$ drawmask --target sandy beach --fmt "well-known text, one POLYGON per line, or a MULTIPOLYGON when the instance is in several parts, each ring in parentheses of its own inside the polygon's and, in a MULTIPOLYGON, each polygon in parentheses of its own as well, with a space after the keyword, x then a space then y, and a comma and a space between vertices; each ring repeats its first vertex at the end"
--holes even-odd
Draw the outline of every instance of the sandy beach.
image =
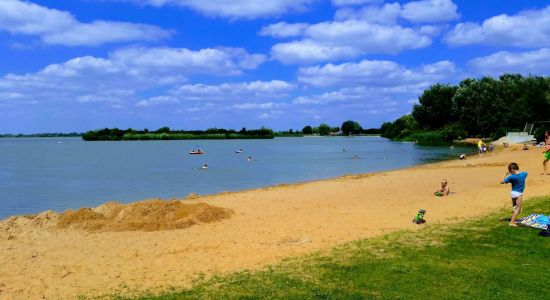
POLYGON ((256 269, 279 261, 284 258, 326 248, 353 240, 373 237, 401 229, 417 230, 423 226, 412 224, 411 219, 420 208, 426 209, 427 226, 438 223, 449 223, 487 214, 503 207, 510 207, 509 193, 510 187, 499 184, 509 162, 517 162, 521 170, 529 172, 525 198, 550 194, 550 176, 542 176, 542 152, 536 147, 524 152, 518 148, 505 148, 480 159, 476 155, 463 161, 456 160, 373 174, 348 176, 327 180, 187 199, 184 204, 198 204, 190 208, 179 201, 171 201, 168 207, 160 201, 151 200, 130 206, 108 204, 98 208, 62 215, 50 212, 31 217, 13 217, 0 222, 0 299, 72 299, 79 295, 102 295, 118 292, 129 294, 148 290, 157 291, 171 287, 187 287, 198 274, 209 275, 247 269, 256 269), (147 213, 160 207, 174 214, 167 217, 159 214, 149 216, 149 226, 135 226, 134 216, 147 217, 147 213), (447 179, 453 194, 443 198, 432 196, 443 178, 447 179))

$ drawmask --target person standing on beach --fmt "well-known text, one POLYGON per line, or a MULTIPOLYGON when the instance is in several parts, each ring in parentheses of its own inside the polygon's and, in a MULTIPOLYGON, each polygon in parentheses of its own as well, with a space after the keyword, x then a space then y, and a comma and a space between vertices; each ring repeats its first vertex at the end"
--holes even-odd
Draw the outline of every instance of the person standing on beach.
POLYGON ((518 226, 515 222, 517 217, 522 209, 522 198, 525 186, 525 181, 528 174, 527 172, 519 172, 519 167, 517 163, 510 163, 508 166, 508 172, 504 176, 501 184, 511 183, 512 187, 511 194, 512 203, 513 207, 513 214, 510 220, 509 226, 518 226))
POLYGON ((548 173, 547 166, 548 162, 550 159, 550 131, 546 130, 548 131, 545 131, 545 151, 543 151, 544 155, 544 159, 543 164, 544 171, 543 175, 550 175, 550 173, 548 173))
POLYGON ((477 144, 478 147, 478 151, 481 159, 483 156, 483 141, 480 139, 477 144))

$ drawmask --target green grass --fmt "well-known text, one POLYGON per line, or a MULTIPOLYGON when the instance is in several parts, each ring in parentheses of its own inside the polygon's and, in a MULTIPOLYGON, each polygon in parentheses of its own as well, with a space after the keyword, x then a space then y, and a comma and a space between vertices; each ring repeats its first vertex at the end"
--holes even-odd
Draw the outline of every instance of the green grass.
MULTIPOLYGON (((548 299, 550 292, 550 238, 537 237, 538 229, 509 227, 504 219, 510 215, 511 208, 483 218, 452 225, 432 225, 415 232, 405 231, 396 232, 382 237, 349 243, 331 250, 287 260, 278 265, 254 272, 240 272, 227 276, 197 281, 191 289, 171 291, 160 295, 143 295, 137 299, 256 299, 260 298, 279 299, 518 299, 548 299)), ((550 210, 550 196, 527 200, 524 213, 538 212, 548 214, 550 210)), ((426 217, 429 225, 429 210, 426 217)))

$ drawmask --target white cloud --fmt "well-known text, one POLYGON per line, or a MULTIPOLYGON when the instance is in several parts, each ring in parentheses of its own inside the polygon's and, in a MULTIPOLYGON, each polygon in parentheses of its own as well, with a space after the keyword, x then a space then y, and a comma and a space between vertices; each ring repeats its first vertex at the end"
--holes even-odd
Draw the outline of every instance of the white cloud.
POLYGON ((450 0, 423 0, 419 1, 415 1, 409 2, 403 5, 403 9, 400 16, 412 22, 426 22, 430 23, 437 22, 444 22, 458 19, 460 16, 457 11, 457 6, 450 0))
POLYGON ((370 4, 383 2, 385 0, 332 0, 332 4, 335 6, 342 6, 357 5, 370 4))
POLYGON ((107 43, 116 42, 143 41, 154 41, 170 37, 171 33, 156 26, 143 24, 97 20, 90 23, 81 23, 70 13, 54 9, 50 9, 30 2, 15 0, 2 0, 0 3, 0 29, 15 34, 22 34, 39 36, 44 43, 72 46, 82 45, 85 46, 95 46, 107 43))
POLYGON ((301 112, 306 116, 321 116, 326 120, 331 118, 335 112, 345 112, 346 118, 359 119, 380 118, 380 121, 399 116, 410 112, 411 106, 411 99, 415 99, 428 87, 436 83, 453 81, 460 77, 460 73, 450 61, 442 61, 413 68, 404 66, 392 61, 365 60, 355 63, 331 64, 299 69, 298 80, 314 91, 312 94, 295 97, 293 101, 293 111, 301 112), (315 92, 321 90, 326 92, 315 92))
POLYGON ((279 22, 262 28, 259 34, 265 36, 270 36, 278 38, 294 37, 302 35, 305 30, 309 25, 305 23, 297 23, 291 24, 284 22, 279 22))
POLYGON ((157 47, 155 48, 127 48, 113 52, 111 56, 113 60, 121 63, 126 66, 137 67, 136 73, 144 69, 148 73, 160 71, 168 71, 174 75, 186 73, 220 75, 236 75, 241 73, 243 69, 254 69, 266 60, 266 56, 258 54, 250 54, 241 48, 208 48, 195 51, 184 48, 177 48, 157 47))
POLYGON ((243 110, 260 110, 271 109, 284 106, 287 104, 282 103, 266 102, 264 103, 239 103, 232 106, 236 109, 243 110))
POLYGON ((447 34, 445 40, 449 45, 458 46, 476 44, 484 44, 494 46, 510 46, 526 48, 550 47, 550 6, 539 10, 532 10, 524 11, 512 16, 504 14, 492 17, 486 20, 481 24, 469 22, 457 24, 452 31, 447 34))
MULTIPOLYGON (((98 102, 126 103, 139 99, 139 92, 145 91, 149 89, 161 89, 182 83, 190 76, 198 74, 204 74, 216 76, 224 76, 241 74, 243 69, 242 62, 249 60, 249 56, 255 56, 239 48, 204 49, 196 51, 183 48, 128 48, 115 51, 105 58, 100 58, 89 56, 75 58, 61 64, 52 64, 37 72, 21 75, 9 74, 0 78, 0 93, 13 93, 23 95, 18 99, 0 99, 0 101, 13 101, 36 100, 47 102, 56 101, 64 101, 85 103, 98 102)), ((168 101, 159 97, 152 102, 168 101)), ((246 68, 253 67, 247 62, 246 68)))
POLYGON ((285 81, 277 80, 273 80, 271 81, 257 81, 238 83, 225 83, 217 85, 193 84, 179 86, 171 92, 172 95, 176 95, 181 99, 193 100, 198 99, 221 100, 228 100, 235 99, 246 100, 285 96, 287 92, 293 90, 295 86, 285 81))
POLYGON ((307 63, 352 58, 363 54, 384 53, 395 54, 405 50, 422 48, 431 44, 431 37, 421 33, 417 30, 396 25, 392 26, 380 25, 358 20, 349 20, 341 22, 323 22, 309 26, 304 32, 304 39, 274 45, 271 50, 272 57, 284 63, 307 63))
POLYGON ((544 48, 535 51, 521 52, 517 52, 501 51, 488 56, 480 57, 471 60, 468 64, 477 74, 498 76, 504 73, 520 73, 526 75, 530 74, 539 75, 546 75, 550 74, 550 48, 544 48))
POLYGON ((383 6, 366 6, 359 9, 349 8, 349 7, 338 9, 335 14, 335 20, 348 20, 353 19, 366 21, 370 23, 383 24, 395 24, 399 15, 401 12, 401 7, 399 3, 388 3, 383 6))
POLYGON ((361 53, 359 50, 352 47, 342 46, 344 47, 334 46, 330 44, 325 44, 312 40, 303 40, 299 41, 295 41, 286 43, 280 43, 273 46, 271 50, 272 57, 286 64, 301 63, 305 63, 335 60, 350 58, 357 56, 361 53))
MULTIPOLYGON (((223 102, 221 105, 241 110, 246 109, 263 109, 274 108, 275 104, 271 102, 263 103, 257 102, 267 99, 279 99, 287 96, 287 93, 295 89, 295 86, 287 82, 279 80, 273 80, 269 81, 258 81, 234 83, 225 83, 216 85, 196 84, 186 84, 171 89, 166 95, 153 97, 139 102, 137 106, 147 106, 170 103, 177 103, 179 104, 190 101, 195 101, 199 102, 210 101, 223 102)), ((223 106, 217 106, 218 109, 223 106)))
POLYGON ((442 61, 412 69, 407 68, 392 61, 370 60, 363 60, 357 63, 346 63, 335 65, 330 63, 323 66, 317 66, 304 68, 300 68, 298 74, 298 80, 303 83, 310 85, 323 87, 328 86, 353 86, 364 85, 380 87, 396 86, 397 88, 402 87, 406 87, 410 85, 416 87, 426 87, 433 83, 456 75, 457 71, 455 65, 449 61, 442 61))
POLYGON ((435 23, 451 21, 459 18, 460 16, 457 11, 457 6, 450 0, 424 0, 408 2, 402 6, 398 2, 391 3, 387 3, 383 5, 369 5, 358 8, 352 7, 345 7, 337 10, 335 16, 335 20, 348 20, 353 19, 366 21, 371 23, 384 24, 396 24, 398 17, 416 23, 435 23))
POLYGON ((334 110, 345 111, 348 118, 352 115, 360 116, 386 114, 399 114, 406 113, 410 105, 408 101, 413 94, 409 92, 392 92, 382 91, 376 88, 360 87, 355 87, 351 88, 343 88, 329 92, 307 96, 301 96, 294 99, 293 103, 297 110, 303 110, 305 113, 317 115, 319 114, 329 116, 334 110), (306 108, 313 108, 314 110, 309 110, 306 108))
POLYGON ((263 0, 207 0, 209 1, 201 0, 120 0, 123 1, 132 2, 144 5, 150 5, 158 7, 168 5, 180 6, 185 7, 209 16, 213 16, 224 17, 232 19, 251 19, 265 17, 282 15, 291 11, 302 11, 306 9, 308 5, 318 0, 271 0, 267 1, 263 0))
POLYGON ((400 107, 408 107, 409 100, 418 96, 424 89, 437 82, 451 81, 458 77, 458 71, 453 63, 448 61, 442 61, 414 68, 408 68, 391 61, 376 61, 364 60, 357 63, 345 63, 337 65, 329 64, 322 66, 303 68, 299 69, 298 80, 306 85, 323 88, 333 87, 335 90, 317 94, 296 97, 293 102, 296 105, 308 106, 323 105, 335 105, 344 107, 349 109, 354 108, 367 110, 371 113, 391 112, 400 107))

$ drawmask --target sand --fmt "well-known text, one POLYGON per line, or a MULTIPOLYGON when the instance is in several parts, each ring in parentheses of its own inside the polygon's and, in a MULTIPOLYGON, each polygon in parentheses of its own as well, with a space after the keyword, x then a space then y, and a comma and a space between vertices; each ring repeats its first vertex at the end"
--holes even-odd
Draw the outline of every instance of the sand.
POLYGON ((256 269, 279 261, 284 258, 326 248, 353 240, 373 237, 401 229, 413 230, 439 223, 450 223, 487 214, 504 207, 510 207, 509 193, 510 187, 498 184, 506 170, 507 163, 513 161, 519 163, 521 170, 529 172, 525 198, 550 194, 550 176, 542 176, 542 155, 540 149, 534 148, 528 151, 507 148, 481 159, 473 157, 463 161, 457 160, 374 174, 346 176, 328 180, 201 197, 179 201, 164 201, 153 200, 124 205, 109 202, 97 208, 72 211, 61 214, 50 211, 34 216, 13 217, 0 222, 0 299, 72 299, 79 295, 103 295, 116 292, 127 294, 148 290, 159 291, 171 287, 186 287, 199 274, 209 275, 247 269, 256 269), (448 197, 434 197, 433 193, 443 178, 448 179, 452 194, 448 197), (413 225, 411 220, 419 208, 427 209, 427 225, 413 225))

